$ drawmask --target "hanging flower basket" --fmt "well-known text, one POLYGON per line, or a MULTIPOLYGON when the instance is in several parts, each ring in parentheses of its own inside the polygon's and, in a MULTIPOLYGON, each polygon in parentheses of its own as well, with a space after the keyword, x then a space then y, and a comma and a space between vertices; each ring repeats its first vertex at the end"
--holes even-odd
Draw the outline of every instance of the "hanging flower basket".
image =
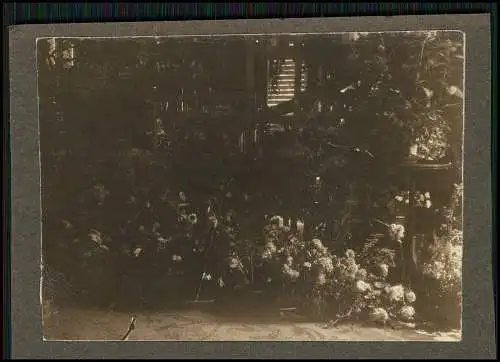
POLYGON ((413 159, 420 163, 435 163, 446 156, 448 145, 447 137, 442 127, 437 126, 426 130, 418 137, 415 140, 409 147, 409 151, 408 158, 413 159))

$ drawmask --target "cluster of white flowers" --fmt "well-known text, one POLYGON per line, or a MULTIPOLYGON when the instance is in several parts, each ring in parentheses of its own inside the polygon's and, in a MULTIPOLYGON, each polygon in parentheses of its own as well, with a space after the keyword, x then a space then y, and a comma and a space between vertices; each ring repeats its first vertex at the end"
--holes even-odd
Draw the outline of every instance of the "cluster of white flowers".
POLYGON ((388 295, 391 302, 403 302, 408 303, 410 304, 415 302, 416 300, 416 296, 414 292, 412 290, 406 289, 401 285, 396 285, 391 287, 387 287, 385 291, 388 295))
POLYGON ((445 154, 447 146, 447 139, 446 135, 444 131, 441 127, 434 127, 427 131, 426 134, 421 136, 416 139, 417 143, 417 150, 416 155, 420 158, 431 161, 435 161, 443 157, 445 154))
POLYGON ((382 278, 386 278, 388 276, 389 272, 389 266, 387 264, 383 263, 379 264, 378 263, 378 267, 380 274, 380 275, 382 278))
POLYGON ((432 270, 433 271, 428 273, 433 275, 435 279, 442 279, 443 277, 446 273, 445 263, 441 261, 437 260, 434 260, 431 265, 430 263, 432 270))
POLYGON ((279 227, 281 228, 284 227, 284 218, 282 216, 276 215, 270 218, 270 222, 275 224, 279 227))
POLYGON ((272 242, 268 242, 265 246, 265 248, 267 251, 268 249, 271 254, 275 254, 277 252, 277 248, 275 244, 272 242))
POLYGON ((318 258, 327 254, 328 250, 319 239, 313 239, 310 244, 310 248, 308 251, 309 255, 314 259, 318 258))
POLYGON ((386 290, 390 300, 393 302, 402 302, 404 299, 405 291, 403 286, 401 285, 394 285, 396 286, 388 287, 387 290, 386 290))
MULTIPOLYGON (((360 312, 369 308, 371 319, 385 322, 391 318, 393 313, 405 320, 414 319, 415 309, 410 305, 416 301, 416 296, 414 292, 400 285, 393 286, 383 281, 389 274, 390 265, 382 259, 373 259, 374 264, 380 271, 369 272, 358 263, 355 251, 351 249, 347 249, 342 256, 338 257, 331 254, 320 239, 314 239, 307 243, 301 243, 297 240, 292 242, 293 236, 283 249, 279 249, 276 243, 268 240, 264 247, 262 255, 262 259, 272 259, 280 262, 281 273, 284 280, 290 282, 298 282, 304 276, 303 280, 307 282, 309 276, 313 277, 313 282, 316 288, 314 292, 325 293, 335 298, 341 298, 342 290, 346 287, 351 289, 356 297, 353 301, 353 307, 360 312)), ((403 240, 405 231, 402 225, 394 224, 392 229, 395 240, 403 240)), ((268 232, 278 229, 277 225, 267 228, 268 232)), ((236 267, 237 259, 229 261, 232 267, 236 267)), ((267 281, 272 280, 271 276, 267 276, 267 281)))
POLYGON ((177 262, 181 262, 182 260, 182 256, 175 254, 173 254, 172 257, 172 261, 177 262))
POLYGON ((323 251, 325 248, 323 244, 320 239, 312 239, 311 243, 312 247, 316 249, 316 250, 323 251))
POLYGON ((356 275, 359 269, 359 265, 358 265, 353 257, 348 257, 346 260, 346 267, 345 272, 348 279, 352 279, 351 280, 356 278, 356 275))
POLYGON ((390 318, 388 310, 391 311, 402 320, 407 321, 413 320, 416 313, 414 307, 410 305, 416 301, 416 296, 414 292, 408 289, 406 289, 401 285, 397 285, 391 286, 387 285, 382 289, 377 289, 385 283, 374 283, 376 289, 371 289, 369 283, 360 283, 359 280, 356 284, 356 288, 359 292, 364 293, 368 292, 364 298, 376 298, 382 295, 383 291, 387 296, 390 304, 383 308, 381 307, 373 307, 369 315, 370 319, 375 322, 387 322, 390 318))
POLYGON ((407 306, 404 306, 400 309, 399 314, 402 319, 406 321, 410 321, 414 319, 415 314, 415 310, 413 306, 407 306))
POLYGON ((356 280, 355 287, 356 291, 361 292, 359 293, 364 293, 372 289, 370 284, 365 282, 362 280, 358 280, 357 282, 356 280))
POLYGON ((241 268, 241 261, 236 257, 230 257, 228 263, 230 269, 236 269, 241 268))
POLYGON ((277 251, 277 249, 276 245, 272 242, 268 242, 265 246, 263 251, 261 255, 261 258, 264 260, 269 260, 273 258, 277 251))
POLYGON ((325 276, 324 272, 319 272, 316 278, 316 284, 322 286, 320 285, 325 285, 327 281, 326 274, 325 276))
POLYGON ((423 192, 425 193, 420 192, 416 192, 414 198, 415 196, 415 205, 419 207, 423 207, 428 208, 428 209, 432 207, 431 197, 430 192, 423 192))
POLYGON ((350 259, 354 259, 356 255, 354 251, 351 249, 347 249, 345 252, 345 256, 350 259))
POLYGON ((356 272, 355 278, 358 280, 365 281, 368 275, 366 269, 362 268, 356 272))
POLYGON ((268 249, 266 249, 262 252, 261 257, 264 260, 268 260, 272 259, 273 255, 268 249))
POLYGON ((405 293, 405 301, 409 303, 414 303, 416 300, 416 296, 414 292, 410 290, 405 293))
POLYGON ((403 225, 394 223, 389 226, 389 233, 391 238, 401 244, 405 236, 405 228, 403 225))
POLYGON ((375 308, 369 313, 369 318, 372 322, 383 323, 387 322, 389 319, 389 315, 387 311, 383 308, 375 308))
POLYGON ((294 269, 287 263, 285 264, 283 264, 282 271, 283 275, 288 279, 292 281, 296 281, 299 277, 300 275, 299 271, 298 271, 294 269))
POLYGON ((331 258, 326 256, 318 259, 318 265, 320 266, 321 270, 328 274, 332 273, 334 269, 334 267, 333 262, 331 258))
POLYGON ((268 244, 270 242, 274 243, 279 241, 282 234, 282 230, 276 225, 271 224, 266 227, 265 240, 268 244))
POLYGON ((403 191, 399 193, 393 198, 396 200, 396 201, 402 203, 409 204, 410 200, 410 192, 408 191, 403 191))
MULTIPOLYGON (((413 197, 414 205, 420 207, 431 208, 432 204, 430 192, 422 192, 418 191, 414 193, 413 197)), ((408 191, 403 191, 394 196, 394 200, 395 200, 400 203, 404 203, 408 205, 410 202, 410 192, 408 191)))

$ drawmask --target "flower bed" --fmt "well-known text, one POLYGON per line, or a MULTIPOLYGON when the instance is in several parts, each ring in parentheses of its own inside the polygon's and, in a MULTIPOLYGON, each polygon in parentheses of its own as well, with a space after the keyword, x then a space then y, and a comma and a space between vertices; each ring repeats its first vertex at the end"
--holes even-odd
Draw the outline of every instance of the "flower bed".
MULTIPOLYGON (((392 271, 395 266, 395 251, 379 247, 376 240, 364 247, 357 256, 353 250, 346 250, 343 255, 333 255, 320 239, 303 240, 300 230, 292 232, 290 226, 284 224, 283 218, 277 216, 269 219, 263 230, 261 239, 255 240, 239 240, 234 228, 228 225, 229 219, 219 221, 213 214, 208 219, 217 239, 210 252, 208 243, 201 244, 194 241, 198 248, 193 248, 191 253, 207 252, 212 258, 201 273, 200 281, 202 290, 210 290, 211 296, 223 294, 229 290, 260 291, 264 299, 276 301, 282 307, 291 306, 321 318, 333 318, 339 320, 356 316, 365 316, 375 320, 385 322, 390 319, 412 320, 415 314, 412 304, 416 298, 415 293, 399 283, 394 283, 392 271), (381 312, 385 317, 381 320, 381 312)), ((171 259, 173 265, 181 265, 190 257, 173 254, 171 259)), ((174 239, 167 247, 171 250, 180 250, 174 239)), ((185 274, 192 264, 187 262, 181 274, 185 274)), ((395 235, 401 238, 402 229, 395 235)))
MULTIPOLYGON (((163 299, 165 306, 174 299, 195 300, 199 298, 234 299, 237 295, 247 299, 256 294, 263 303, 276 303, 277 308, 295 308, 320 320, 330 320, 334 323, 354 318, 383 323, 394 320, 411 321, 424 315, 437 318, 436 312, 443 314, 443 308, 453 307, 456 312, 461 310, 456 298, 460 293, 461 237, 456 228, 443 231, 441 241, 431 252, 431 258, 424 266, 424 274, 431 282, 429 288, 412 290, 403 282, 398 268, 402 267, 399 253, 406 239, 405 225, 399 223, 389 224, 376 219, 386 232, 371 235, 358 247, 354 242, 352 249, 344 249, 338 245, 338 240, 304 238, 304 223, 299 220, 295 228, 281 216, 267 217, 261 225, 261 232, 253 235, 243 233, 240 222, 244 220, 232 208, 224 212, 216 204, 198 205, 190 200, 183 191, 161 201, 170 211, 162 213, 173 218, 159 221, 157 204, 146 202, 144 212, 151 216, 140 219, 136 229, 127 233, 133 237, 133 243, 125 244, 98 230, 90 230, 88 234, 88 250, 82 253, 80 270, 88 269, 87 280, 104 291, 113 286, 116 297, 134 299, 163 299), (429 301, 439 305, 435 310, 428 310, 429 301)), ((429 194, 418 194, 414 206, 427 209, 431 206, 429 194)), ((397 204, 405 204, 403 194, 392 197, 397 204)))

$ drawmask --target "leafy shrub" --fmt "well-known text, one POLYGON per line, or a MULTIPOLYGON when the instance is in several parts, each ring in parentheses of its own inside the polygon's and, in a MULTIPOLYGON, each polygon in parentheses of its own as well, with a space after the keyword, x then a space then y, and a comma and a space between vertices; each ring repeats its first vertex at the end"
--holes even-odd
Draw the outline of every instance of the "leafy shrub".
POLYGON ((462 256, 463 248, 461 231, 455 230, 451 233, 443 236, 439 238, 431 249, 429 261, 424 264, 423 273, 427 281, 426 299, 432 308, 431 308, 429 316, 439 322, 443 322, 456 327, 460 327, 462 299, 462 256))
POLYGON ((291 232, 289 227, 284 225, 281 217, 275 217, 264 229, 262 242, 256 248, 257 253, 253 259, 255 264, 244 266, 242 260, 251 260, 233 253, 228 267, 245 273, 254 268, 262 281, 269 286, 268 290, 278 290, 282 292, 281 297, 286 296, 303 308, 322 318, 335 317, 338 321, 356 316, 368 318, 380 322, 386 322, 390 319, 412 320, 416 314, 412 304, 417 299, 414 292, 400 284, 391 284, 388 279, 395 264, 395 250, 379 247, 374 243, 367 243, 358 257, 354 251, 349 249, 342 255, 333 255, 320 239, 303 240, 295 233, 291 232))
POLYGON ((461 231, 457 230, 453 230, 450 234, 440 237, 431 248, 431 254, 430 261, 424 264, 423 274, 439 281, 441 290, 446 293, 460 297, 461 291, 462 269, 463 236, 461 231))
POLYGON ((461 217, 462 185, 455 185, 455 189, 449 206, 445 208, 445 217, 447 222, 442 225, 441 235, 436 238, 435 244, 431 246, 428 260, 423 267, 423 274, 429 282, 429 286, 426 297, 434 307, 435 315, 446 317, 447 322, 459 327, 461 318, 462 286, 463 234, 460 221, 458 221, 461 217))

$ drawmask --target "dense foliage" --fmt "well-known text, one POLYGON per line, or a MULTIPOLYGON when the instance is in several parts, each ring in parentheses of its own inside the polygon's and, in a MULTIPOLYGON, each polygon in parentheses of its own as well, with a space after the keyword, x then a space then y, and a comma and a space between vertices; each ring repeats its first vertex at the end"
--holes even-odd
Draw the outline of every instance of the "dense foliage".
POLYGON ((463 236, 461 219, 462 213, 462 202, 463 194, 462 185, 455 185, 455 189, 450 203, 445 209, 445 223, 442 224, 439 231, 440 233, 435 242, 430 249, 430 254, 428 259, 423 266, 423 271, 428 287, 426 292, 433 303, 429 304, 434 308, 434 318, 444 318, 446 322, 456 326, 461 326, 462 294, 462 270, 463 248, 463 236))
MULTIPOLYGON (((423 226, 417 231, 428 236, 446 215, 439 215, 453 189, 453 183, 460 183, 463 92, 463 44, 460 32, 429 32, 421 33, 377 33, 303 37, 291 47, 290 39, 269 37, 251 38, 88 40, 39 42, 39 84, 44 218, 43 237, 45 265, 63 272, 72 284, 94 296, 113 287, 118 299, 176 294, 191 298, 206 293, 240 289, 263 289, 268 295, 278 294, 339 318, 364 314, 372 319, 413 318, 417 290, 410 290, 401 274, 403 249, 412 242, 397 217, 407 217, 412 209, 423 226), (280 117, 265 108, 268 60, 292 58, 303 63, 307 73, 307 88, 295 98, 292 117, 280 117), (440 176, 442 182, 424 181, 426 189, 410 198, 405 171, 398 167, 408 156, 431 163, 451 162, 456 174, 440 176), (284 123, 283 132, 269 132, 270 124, 284 123)), ((462 262, 458 253, 452 262, 437 245, 424 269, 426 274, 440 283, 451 279, 437 269, 442 264, 448 274, 462 262)), ((462 225, 457 223, 453 229, 441 229, 440 240, 454 240, 462 225)), ((271 83, 279 74, 281 61, 276 63, 269 76, 271 83)), ((457 290, 456 275, 451 287, 444 286, 439 290, 457 290)))

